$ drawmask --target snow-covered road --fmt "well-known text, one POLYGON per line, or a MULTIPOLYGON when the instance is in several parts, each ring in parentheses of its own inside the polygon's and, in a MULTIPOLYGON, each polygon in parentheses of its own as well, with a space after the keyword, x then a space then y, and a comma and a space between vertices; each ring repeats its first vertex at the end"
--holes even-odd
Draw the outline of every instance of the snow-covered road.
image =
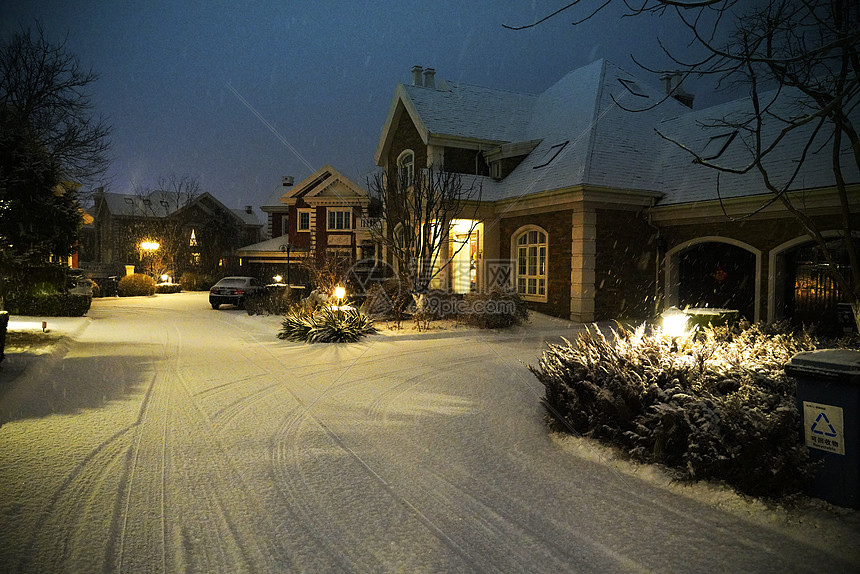
POLYGON ((844 572, 860 570, 858 513, 772 510, 716 487, 670 485, 653 469, 632 467, 580 439, 548 435, 539 401, 543 389, 522 363, 536 363, 543 344, 535 328, 504 334, 475 331, 449 336, 373 336, 351 345, 304 345, 276 340, 277 318, 248 317, 242 310, 211 311, 204 293, 95 301, 83 330, 9 380, 0 374, 0 567, 1 572, 741 572, 844 572))

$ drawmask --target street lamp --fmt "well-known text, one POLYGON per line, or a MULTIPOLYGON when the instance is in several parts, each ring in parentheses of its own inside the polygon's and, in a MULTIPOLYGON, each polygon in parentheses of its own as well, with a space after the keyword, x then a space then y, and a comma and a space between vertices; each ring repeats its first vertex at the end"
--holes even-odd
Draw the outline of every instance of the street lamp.
POLYGON ((154 277, 153 266, 153 258, 155 252, 159 249, 160 245, 158 242, 152 241, 143 241, 141 244, 141 250, 145 251, 149 255, 150 261, 150 275, 154 277))
POLYGON ((291 285, 290 276, 290 252, 294 247, 289 243, 285 243, 280 246, 280 250, 282 253, 286 253, 287 257, 287 278, 286 283, 288 286, 291 285))

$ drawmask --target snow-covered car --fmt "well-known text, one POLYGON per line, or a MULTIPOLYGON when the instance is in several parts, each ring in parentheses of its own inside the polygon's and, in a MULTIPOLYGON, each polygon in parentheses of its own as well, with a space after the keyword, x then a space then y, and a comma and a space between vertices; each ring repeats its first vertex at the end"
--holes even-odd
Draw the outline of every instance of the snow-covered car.
POLYGON ((247 299, 264 294, 265 289, 255 278, 242 276, 231 276, 222 278, 210 289, 209 296, 209 301, 213 309, 218 309, 221 304, 232 304, 238 307, 242 307, 247 299))

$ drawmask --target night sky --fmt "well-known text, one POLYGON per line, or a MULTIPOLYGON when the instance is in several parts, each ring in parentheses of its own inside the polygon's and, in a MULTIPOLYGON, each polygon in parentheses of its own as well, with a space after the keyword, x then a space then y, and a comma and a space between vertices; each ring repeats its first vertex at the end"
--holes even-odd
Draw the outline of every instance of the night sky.
MULTIPOLYGON (((631 61, 631 52, 652 65, 667 65, 657 46, 657 37, 682 46, 669 33, 678 27, 671 18, 619 18, 619 11, 607 11, 583 26, 571 26, 576 14, 567 12, 533 29, 512 32, 501 25, 529 24, 566 4, 567 0, 522 2, 492 0, 339 2, 322 0, 263 2, 72 2, 31 0, 4 2, 0 22, 4 39, 21 26, 40 20, 50 40, 67 39, 67 49, 101 77, 89 90, 98 113, 107 116, 113 128, 112 162, 104 183, 108 191, 123 192, 154 185, 158 178, 173 175, 197 177, 202 187, 233 208, 261 205, 286 174, 300 181, 327 163, 361 184, 374 168, 373 156, 397 82, 410 82, 412 65, 436 68, 437 79, 449 79, 495 88, 540 93, 569 71, 603 57, 644 78, 649 76, 631 61)), ((719 94, 697 92, 696 107, 721 101, 719 94)))

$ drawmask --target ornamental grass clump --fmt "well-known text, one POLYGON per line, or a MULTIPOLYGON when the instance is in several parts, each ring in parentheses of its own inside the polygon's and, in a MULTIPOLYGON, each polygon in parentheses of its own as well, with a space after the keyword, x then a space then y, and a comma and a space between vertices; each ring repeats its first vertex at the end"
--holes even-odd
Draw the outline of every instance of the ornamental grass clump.
POLYGON ((805 331, 791 332, 757 324, 744 330, 721 327, 703 329, 694 336, 674 339, 657 330, 648 333, 644 325, 634 330, 620 328, 608 337, 598 330, 590 330, 564 345, 549 345, 537 367, 528 367, 546 387, 544 401, 554 428, 609 442, 639 461, 667 465, 683 480, 715 479, 724 481, 743 493, 768 497, 779 497, 798 492, 817 469, 802 442, 794 381, 787 377, 783 367, 795 353, 818 348, 822 342, 805 331))
POLYGON ((330 343, 355 342, 364 336, 376 331, 372 320, 361 312, 355 309, 335 309, 328 307, 319 307, 314 312, 300 306, 294 306, 285 315, 278 337, 282 339, 315 343, 330 343))

